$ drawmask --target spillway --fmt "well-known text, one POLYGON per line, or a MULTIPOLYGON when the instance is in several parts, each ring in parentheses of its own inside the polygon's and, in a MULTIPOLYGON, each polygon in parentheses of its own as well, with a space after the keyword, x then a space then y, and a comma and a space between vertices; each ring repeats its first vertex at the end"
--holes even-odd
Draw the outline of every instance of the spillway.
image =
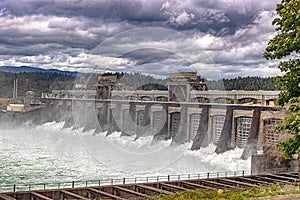
POLYGON ((84 131, 84 128, 64 128, 65 122, 48 122, 37 126, 31 126, 24 124, 13 128, 4 128, 0 129, 0 158, 1 162, 0 179, 0 187, 7 185, 17 184, 46 183, 60 182, 78 180, 85 180, 130 177, 142 177, 158 175, 164 175, 226 171, 250 170, 250 159, 246 160, 240 160, 243 150, 239 147, 221 154, 215 154, 216 145, 212 144, 205 148, 195 151, 189 150, 192 144, 191 142, 187 142, 181 145, 172 145, 170 140, 162 140, 152 145, 153 136, 143 136, 136 139, 136 135, 126 136, 121 136, 121 132, 114 132, 109 135, 105 132, 94 135, 94 130, 84 131))

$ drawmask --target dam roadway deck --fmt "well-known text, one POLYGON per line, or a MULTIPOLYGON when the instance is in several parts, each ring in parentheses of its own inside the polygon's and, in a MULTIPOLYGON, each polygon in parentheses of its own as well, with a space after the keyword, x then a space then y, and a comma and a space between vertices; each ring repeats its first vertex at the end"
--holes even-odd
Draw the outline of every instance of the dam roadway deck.
POLYGON ((0 193, 0 200, 23 200, 27 199, 40 200, 73 199, 113 199, 117 200, 126 199, 146 199, 151 196, 156 196, 161 194, 170 195, 187 190, 201 189, 215 191, 213 190, 223 189, 224 191, 237 190, 246 190, 250 188, 259 188, 277 185, 297 185, 299 181, 298 173, 294 172, 280 172, 276 173, 272 173, 257 175, 248 175, 224 177, 209 178, 209 173, 207 178, 166 181, 149 182, 133 184, 123 184, 99 186, 52 189, 38 190, 34 190, 23 192, 12 192, 0 193))

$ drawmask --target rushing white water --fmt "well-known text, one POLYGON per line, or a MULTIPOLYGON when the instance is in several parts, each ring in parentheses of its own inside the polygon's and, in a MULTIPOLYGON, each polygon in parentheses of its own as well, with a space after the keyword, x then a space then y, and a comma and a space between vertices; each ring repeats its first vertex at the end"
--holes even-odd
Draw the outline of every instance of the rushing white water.
POLYGON ((120 137, 120 133, 116 132, 105 138, 106 133, 101 133, 95 136, 93 134, 93 130, 84 133, 82 129, 72 130, 72 128, 63 129, 64 122, 60 123, 51 122, 35 127, 21 127, 11 130, 10 129, 0 130, 0 185, 39 183, 64 182, 64 181, 130 177, 134 177, 188 173, 194 174, 207 172, 249 170, 250 166, 250 160, 241 160, 242 149, 236 149, 220 154, 214 153, 215 148, 214 144, 196 151, 188 150, 192 143, 188 143, 178 146, 170 145, 172 141, 163 141, 151 146, 152 137, 142 137, 136 140, 134 136, 120 137))

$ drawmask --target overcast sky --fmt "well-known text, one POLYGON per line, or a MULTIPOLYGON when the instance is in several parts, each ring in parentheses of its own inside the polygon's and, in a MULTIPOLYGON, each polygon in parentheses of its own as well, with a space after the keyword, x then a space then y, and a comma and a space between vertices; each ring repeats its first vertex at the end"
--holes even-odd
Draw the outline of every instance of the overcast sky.
POLYGON ((168 0, 55 0, 0 0, 0 65, 19 66, 23 65, 44 68, 54 68, 64 70, 88 72, 117 71, 136 71, 161 76, 167 76, 169 72, 188 71, 196 71, 203 76, 210 79, 223 78, 230 78, 240 76, 274 76, 279 74, 276 61, 265 61, 262 56, 267 43, 275 34, 274 28, 271 23, 275 16, 275 7, 279 0, 168 0))

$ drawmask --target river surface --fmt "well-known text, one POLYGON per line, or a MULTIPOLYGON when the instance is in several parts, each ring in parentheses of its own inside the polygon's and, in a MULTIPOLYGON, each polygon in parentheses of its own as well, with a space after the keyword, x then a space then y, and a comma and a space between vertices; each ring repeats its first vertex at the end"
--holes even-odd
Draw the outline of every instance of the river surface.
POLYGON ((151 146, 152 137, 141 137, 135 141, 135 136, 121 137, 118 131, 105 138, 106 133, 101 133, 97 135, 93 135, 93 130, 85 132, 81 129, 72 130, 72 128, 63 129, 64 122, 58 123, 54 122, 50 122, 39 126, 34 127, 22 126, 12 129, 0 129, 0 187, 4 188, 5 186, 15 184, 52 183, 63 182, 77 180, 90 180, 129 177, 140 177, 175 174, 191 174, 222 171, 233 171, 250 170, 250 160, 241 160, 240 157, 243 150, 238 148, 218 155, 214 152, 215 146, 211 144, 207 147, 196 151, 189 150, 192 144, 192 142, 177 146, 171 145, 171 141, 163 141, 151 146))

